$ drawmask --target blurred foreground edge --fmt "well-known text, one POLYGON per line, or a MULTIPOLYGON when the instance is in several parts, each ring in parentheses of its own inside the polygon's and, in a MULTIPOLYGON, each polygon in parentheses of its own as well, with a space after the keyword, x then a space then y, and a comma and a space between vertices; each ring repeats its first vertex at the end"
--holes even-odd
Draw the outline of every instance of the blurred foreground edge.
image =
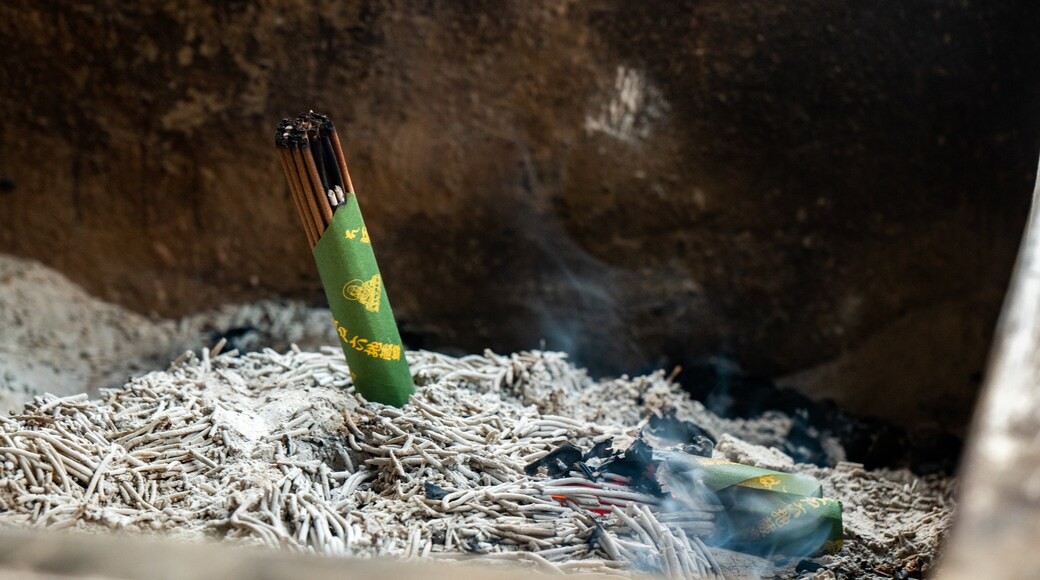
POLYGON ((451 565, 447 563, 336 558, 282 552, 230 543, 188 543, 169 539, 132 537, 121 534, 91 534, 72 532, 50 532, 1 529, 0 534, 0 579, 87 578, 96 579, 213 580, 306 578, 310 580, 385 580, 389 578, 435 580, 519 580, 530 577, 530 570, 451 565))
POLYGON ((961 469, 961 486, 956 522, 937 576, 943 580, 1040 578, 1040 416, 1040 178, 1039 174, 1032 206, 1005 302, 992 344, 986 380, 976 408, 969 442, 961 469))
MULTIPOLYGON (((533 576, 531 568, 446 563, 431 561, 341 558, 290 553, 230 543, 190 543, 156 537, 143 538, 120 534, 90 534, 78 532, 31 531, 0 528, 0 580, 16 579, 39 580, 54 578, 104 580, 126 579, 131 580, 264 580, 305 578, 311 580, 385 580, 389 578, 404 580, 528 580, 533 576)), ((749 577, 727 572, 727 580, 742 580, 749 577)), ((602 577, 594 574, 581 574, 583 578, 602 577)))

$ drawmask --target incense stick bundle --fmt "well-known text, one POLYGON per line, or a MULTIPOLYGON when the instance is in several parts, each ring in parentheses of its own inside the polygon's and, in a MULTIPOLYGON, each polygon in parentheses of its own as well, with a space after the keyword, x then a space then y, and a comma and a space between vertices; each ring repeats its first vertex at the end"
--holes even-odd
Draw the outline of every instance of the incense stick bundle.
POLYGON ((366 399, 400 407, 406 403, 414 388, 399 334, 349 175, 339 137, 333 124, 327 116, 312 111, 291 119, 283 119, 277 128, 275 141, 294 202, 313 252, 334 319, 334 323, 356 388, 366 399))
POLYGON ((312 248, 330 224, 335 210, 345 202, 345 194, 353 191, 340 142, 334 126, 327 116, 311 112, 298 116, 295 120, 285 119, 279 124, 276 134, 276 145, 279 149, 283 168, 289 183, 297 209, 303 222, 312 248))

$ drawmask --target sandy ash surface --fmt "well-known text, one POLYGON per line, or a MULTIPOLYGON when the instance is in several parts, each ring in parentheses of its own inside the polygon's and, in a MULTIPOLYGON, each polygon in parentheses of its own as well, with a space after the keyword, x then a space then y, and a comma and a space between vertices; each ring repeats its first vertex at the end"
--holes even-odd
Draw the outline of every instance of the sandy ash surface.
POLYGON ((307 307, 298 302, 263 301, 255 304, 226 306, 176 321, 144 316, 93 297, 59 273, 34 261, 0 254, 0 410, 18 409, 35 395, 46 392, 62 395, 84 392, 96 393, 98 388, 122 385, 130 376, 161 368, 186 349, 213 343, 215 334, 236 333, 236 342, 248 347, 272 347, 283 349, 294 343, 306 348, 333 343, 335 337, 325 311, 307 307))
POLYGON ((474 557, 547 571, 656 571, 685 577, 756 574, 768 577, 890 577, 902 570, 915 577, 932 563, 950 521, 954 481, 948 478, 918 478, 906 471, 868 471, 848 462, 829 468, 797 464, 777 449, 791 422, 780 414, 733 422, 713 415, 659 374, 597 381, 570 365, 563 354, 535 352, 455 358, 428 352, 408 353, 421 391, 402 412, 356 398, 341 354, 334 348, 209 355, 205 348, 184 354, 167 367, 169 351, 209 340, 211 328, 253 326, 260 342, 266 333, 322 342, 320 311, 272 304, 226 309, 178 322, 149 319, 97 301, 49 270, 28 262, 0 258, 0 370, 8 404, 15 405, 47 390, 61 396, 42 396, 0 422, 4 462, 0 463, 0 521, 6 525, 98 531, 137 530, 186 538, 258 543, 281 549, 355 556, 466 559, 474 557), (823 482, 826 495, 843 501, 846 543, 840 554, 809 560, 764 560, 696 546, 697 524, 666 523, 638 566, 627 557, 640 543, 640 532, 612 513, 597 521, 621 546, 613 555, 591 537, 589 515, 545 500, 547 482, 525 477, 522 464, 567 440, 589 445, 599 438, 633 436, 651 413, 674 412, 718 437, 715 457, 815 476, 823 482), (167 368, 123 382, 122 377, 160 366, 167 368), (435 502, 426 483, 448 494, 435 502), (90 388, 91 398, 68 396, 90 388), (117 385, 97 393, 100 384, 117 385))

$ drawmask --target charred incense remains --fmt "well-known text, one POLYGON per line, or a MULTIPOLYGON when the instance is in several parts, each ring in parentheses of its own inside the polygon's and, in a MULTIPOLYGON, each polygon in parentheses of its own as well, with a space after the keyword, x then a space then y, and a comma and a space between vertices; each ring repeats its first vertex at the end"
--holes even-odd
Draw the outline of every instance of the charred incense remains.
POLYGON ((336 209, 346 202, 346 193, 354 193, 339 137, 332 122, 324 115, 312 111, 300 115, 294 119, 285 119, 279 124, 276 134, 276 145, 279 149, 283 170, 287 177, 296 207, 304 226, 310 245, 314 247, 331 222, 336 209))
MULTIPOLYGON (((180 357, 167 370, 136 378, 121 388, 102 390, 101 398, 41 396, 12 417, 0 416, 0 525, 58 529, 154 531, 191 539, 218 538, 256 543, 280 549, 336 555, 511 562, 547 572, 655 572, 674 578, 771 577, 769 561, 712 546, 733 537, 732 518, 784 485, 783 475, 728 461, 768 451, 722 433, 772 438, 772 422, 728 421, 711 414, 659 373, 596 382, 558 353, 529 352, 456 358, 418 350, 407 353, 420 388, 403 409, 368 403, 354 393, 346 366, 337 351, 222 353, 220 345, 180 357), (728 498, 720 477, 731 477, 738 497, 728 498), (704 477, 687 477, 691 468, 703 471, 704 477)), ((938 538, 931 530, 950 517, 945 483, 896 479, 851 465, 832 470, 801 466, 797 470, 819 478, 852 508, 859 535, 843 561, 881 562, 880 554, 890 554, 893 562, 916 561, 935 552, 938 538)), ((816 497, 793 497, 798 511, 784 510, 785 528, 804 521, 816 497)))

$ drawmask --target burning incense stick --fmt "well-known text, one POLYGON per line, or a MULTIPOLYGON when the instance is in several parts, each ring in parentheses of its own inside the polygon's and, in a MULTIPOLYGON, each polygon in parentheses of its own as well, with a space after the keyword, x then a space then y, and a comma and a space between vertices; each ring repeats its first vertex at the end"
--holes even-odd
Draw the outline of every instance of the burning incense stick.
POLYGON ((369 400, 401 407, 406 403, 414 388, 399 334, 352 185, 339 138, 334 126, 327 116, 312 112, 290 119, 285 119, 278 125, 275 140, 294 202, 313 252, 334 319, 334 323, 357 390, 369 400))

